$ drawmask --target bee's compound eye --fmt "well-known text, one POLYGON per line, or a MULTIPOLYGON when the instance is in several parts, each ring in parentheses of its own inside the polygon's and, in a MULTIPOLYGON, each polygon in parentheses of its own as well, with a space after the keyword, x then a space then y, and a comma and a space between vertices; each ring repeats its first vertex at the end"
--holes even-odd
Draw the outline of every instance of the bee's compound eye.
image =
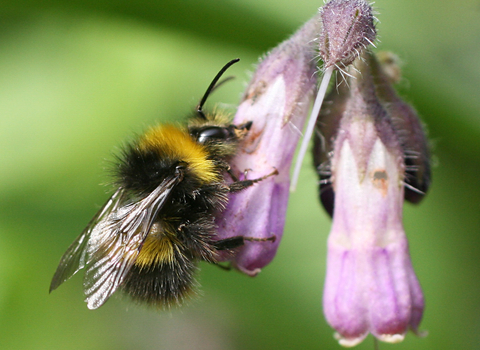
POLYGON ((230 132, 227 128, 215 126, 209 126, 199 130, 196 134, 197 142, 202 144, 213 140, 222 140, 226 139, 230 136, 230 132))

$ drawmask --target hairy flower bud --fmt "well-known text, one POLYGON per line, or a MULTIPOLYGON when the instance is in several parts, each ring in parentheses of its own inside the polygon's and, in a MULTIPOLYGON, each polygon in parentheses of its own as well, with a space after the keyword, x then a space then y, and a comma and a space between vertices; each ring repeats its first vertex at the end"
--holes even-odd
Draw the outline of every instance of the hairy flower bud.
POLYGON ((335 133, 331 158, 331 183, 334 194, 333 223, 328 242, 327 271, 323 301, 325 316, 336 332, 341 345, 353 346, 361 342, 369 332, 382 341, 397 342, 403 339, 408 329, 416 331, 421 320, 424 306, 423 294, 412 267, 402 220, 405 168, 403 148, 388 112, 378 99, 367 55, 355 61, 355 69, 351 70, 350 88, 343 113, 339 116, 338 127, 335 133))
POLYGON ((374 41, 376 37, 376 30, 373 22, 374 18, 371 7, 365 0, 332 0, 322 7, 320 12, 323 25, 323 30, 319 40, 320 50, 320 55, 324 63, 325 67, 336 66, 346 66, 352 63, 356 57, 374 41))
POLYGON ((246 241, 244 246, 237 249, 233 258, 224 255, 223 260, 231 260, 234 266, 244 273, 254 276, 267 264, 272 260, 275 255, 283 233, 290 183, 289 172, 294 152, 309 109, 316 83, 315 74, 315 51, 313 43, 320 30, 320 21, 315 18, 308 22, 295 34, 270 52, 259 65, 246 91, 233 122, 238 125, 251 121, 253 124, 238 153, 230 163, 234 173, 246 172, 249 179, 261 178, 275 170, 279 173, 266 179, 240 192, 231 194, 226 210, 220 213, 217 218, 218 232, 218 240, 238 236, 246 236, 257 241, 246 241))

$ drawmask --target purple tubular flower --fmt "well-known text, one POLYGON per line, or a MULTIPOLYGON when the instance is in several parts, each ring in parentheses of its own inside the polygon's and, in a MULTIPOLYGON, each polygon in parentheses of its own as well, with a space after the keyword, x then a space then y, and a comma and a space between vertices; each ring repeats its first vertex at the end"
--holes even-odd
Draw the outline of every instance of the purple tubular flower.
POLYGON ((231 260, 234 267, 253 277, 274 258, 283 233, 290 184, 289 171, 295 149, 303 127, 316 85, 315 70, 316 70, 314 40, 320 31, 321 25, 317 16, 308 22, 288 40, 282 43, 268 54, 259 65, 245 93, 233 121, 237 125, 252 121, 252 126, 239 151, 230 163, 235 174, 245 173, 249 179, 260 178, 277 170, 279 175, 271 176, 240 192, 231 194, 227 208, 217 216, 218 239, 224 239, 236 236, 258 239, 276 238, 268 241, 246 241, 244 246, 237 249, 233 258, 223 255, 220 260, 231 260))
POLYGON ((350 72, 354 77, 350 82, 350 93, 342 115, 333 145, 333 155, 331 159, 331 180, 335 197, 333 213, 333 223, 328 242, 327 272, 323 300, 325 316, 337 333, 340 345, 353 346, 361 342, 370 332, 380 340, 388 342, 400 342, 409 328, 416 332, 422 317, 424 306, 423 294, 412 267, 402 220, 405 170, 404 153, 398 134, 387 111, 378 99, 369 63, 369 53, 365 53, 363 60, 356 60, 350 72))

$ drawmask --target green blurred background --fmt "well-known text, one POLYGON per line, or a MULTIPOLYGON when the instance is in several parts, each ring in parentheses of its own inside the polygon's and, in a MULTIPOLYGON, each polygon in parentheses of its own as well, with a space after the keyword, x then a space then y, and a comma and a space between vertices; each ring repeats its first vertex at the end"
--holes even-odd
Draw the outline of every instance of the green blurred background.
MULTIPOLYGON (((279 43, 314 14, 323 1, 301 0, 161 0, 155 1, 63 0, 25 1, 3 0, 0 11, 0 349, 340 349, 322 315, 321 299, 325 267, 325 248, 330 222, 315 198, 316 178, 309 161, 304 165, 299 188, 290 201, 284 239, 274 262, 254 279, 203 264, 200 278, 203 295, 181 309, 160 313, 130 304, 127 300, 115 297, 97 311, 89 311, 83 301, 81 273, 49 296, 48 285, 62 254, 107 197, 108 188, 98 185, 109 180, 104 170, 122 141, 154 122, 183 118, 197 102, 217 70, 229 60, 238 56, 243 60, 228 71, 238 77, 214 93, 208 105, 221 102, 233 110, 258 56, 279 43)), ((429 127, 429 134, 436 147, 432 190, 420 206, 405 205, 405 226, 409 237, 413 262, 425 293, 427 305, 421 329, 429 330, 429 336, 420 340, 410 333, 401 345, 381 344, 380 349, 480 349, 480 185, 480 2, 476 0, 453 1, 376 0, 380 48, 396 52, 405 63, 400 91, 413 103, 429 127)), ((373 349, 373 341, 370 337, 356 349, 373 349)))

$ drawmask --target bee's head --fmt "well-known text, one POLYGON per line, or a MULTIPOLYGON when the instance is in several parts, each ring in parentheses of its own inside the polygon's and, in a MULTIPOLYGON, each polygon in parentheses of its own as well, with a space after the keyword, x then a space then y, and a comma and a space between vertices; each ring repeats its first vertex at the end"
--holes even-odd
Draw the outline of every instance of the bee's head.
POLYGON ((219 71, 210 84, 196 108, 195 112, 190 121, 188 129, 191 136, 198 144, 203 145, 208 152, 215 157, 219 157, 224 158, 233 155, 236 150, 237 143, 246 135, 252 124, 251 122, 238 126, 230 124, 228 118, 222 113, 212 112, 214 113, 206 113, 203 109, 205 103, 212 92, 221 85, 232 78, 231 76, 219 82, 219 80, 223 74, 230 66, 239 61, 239 59, 234 59, 229 62, 219 71))
POLYGON ((196 126, 190 127, 189 131, 191 136, 195 139, 197 143, 203 144, 214 143, 223 143, 231 141, 236 141, 243 138, 251 127, 252 123, 253 122, 249 122, 239 126, 231 125, 226 126, 218 125, 212 125, 196 126))
POLYGON ((189 127, 189 132, 191 136, 197 143, 202 145, 207 149, 209 153, 222 158, 226 158, 234 154, 236 150, 239 141, 243 139, 252 125, 252 121, 239 126, 222 124, 218 125, 209 124, 205 125, 194 125, 189 127))

